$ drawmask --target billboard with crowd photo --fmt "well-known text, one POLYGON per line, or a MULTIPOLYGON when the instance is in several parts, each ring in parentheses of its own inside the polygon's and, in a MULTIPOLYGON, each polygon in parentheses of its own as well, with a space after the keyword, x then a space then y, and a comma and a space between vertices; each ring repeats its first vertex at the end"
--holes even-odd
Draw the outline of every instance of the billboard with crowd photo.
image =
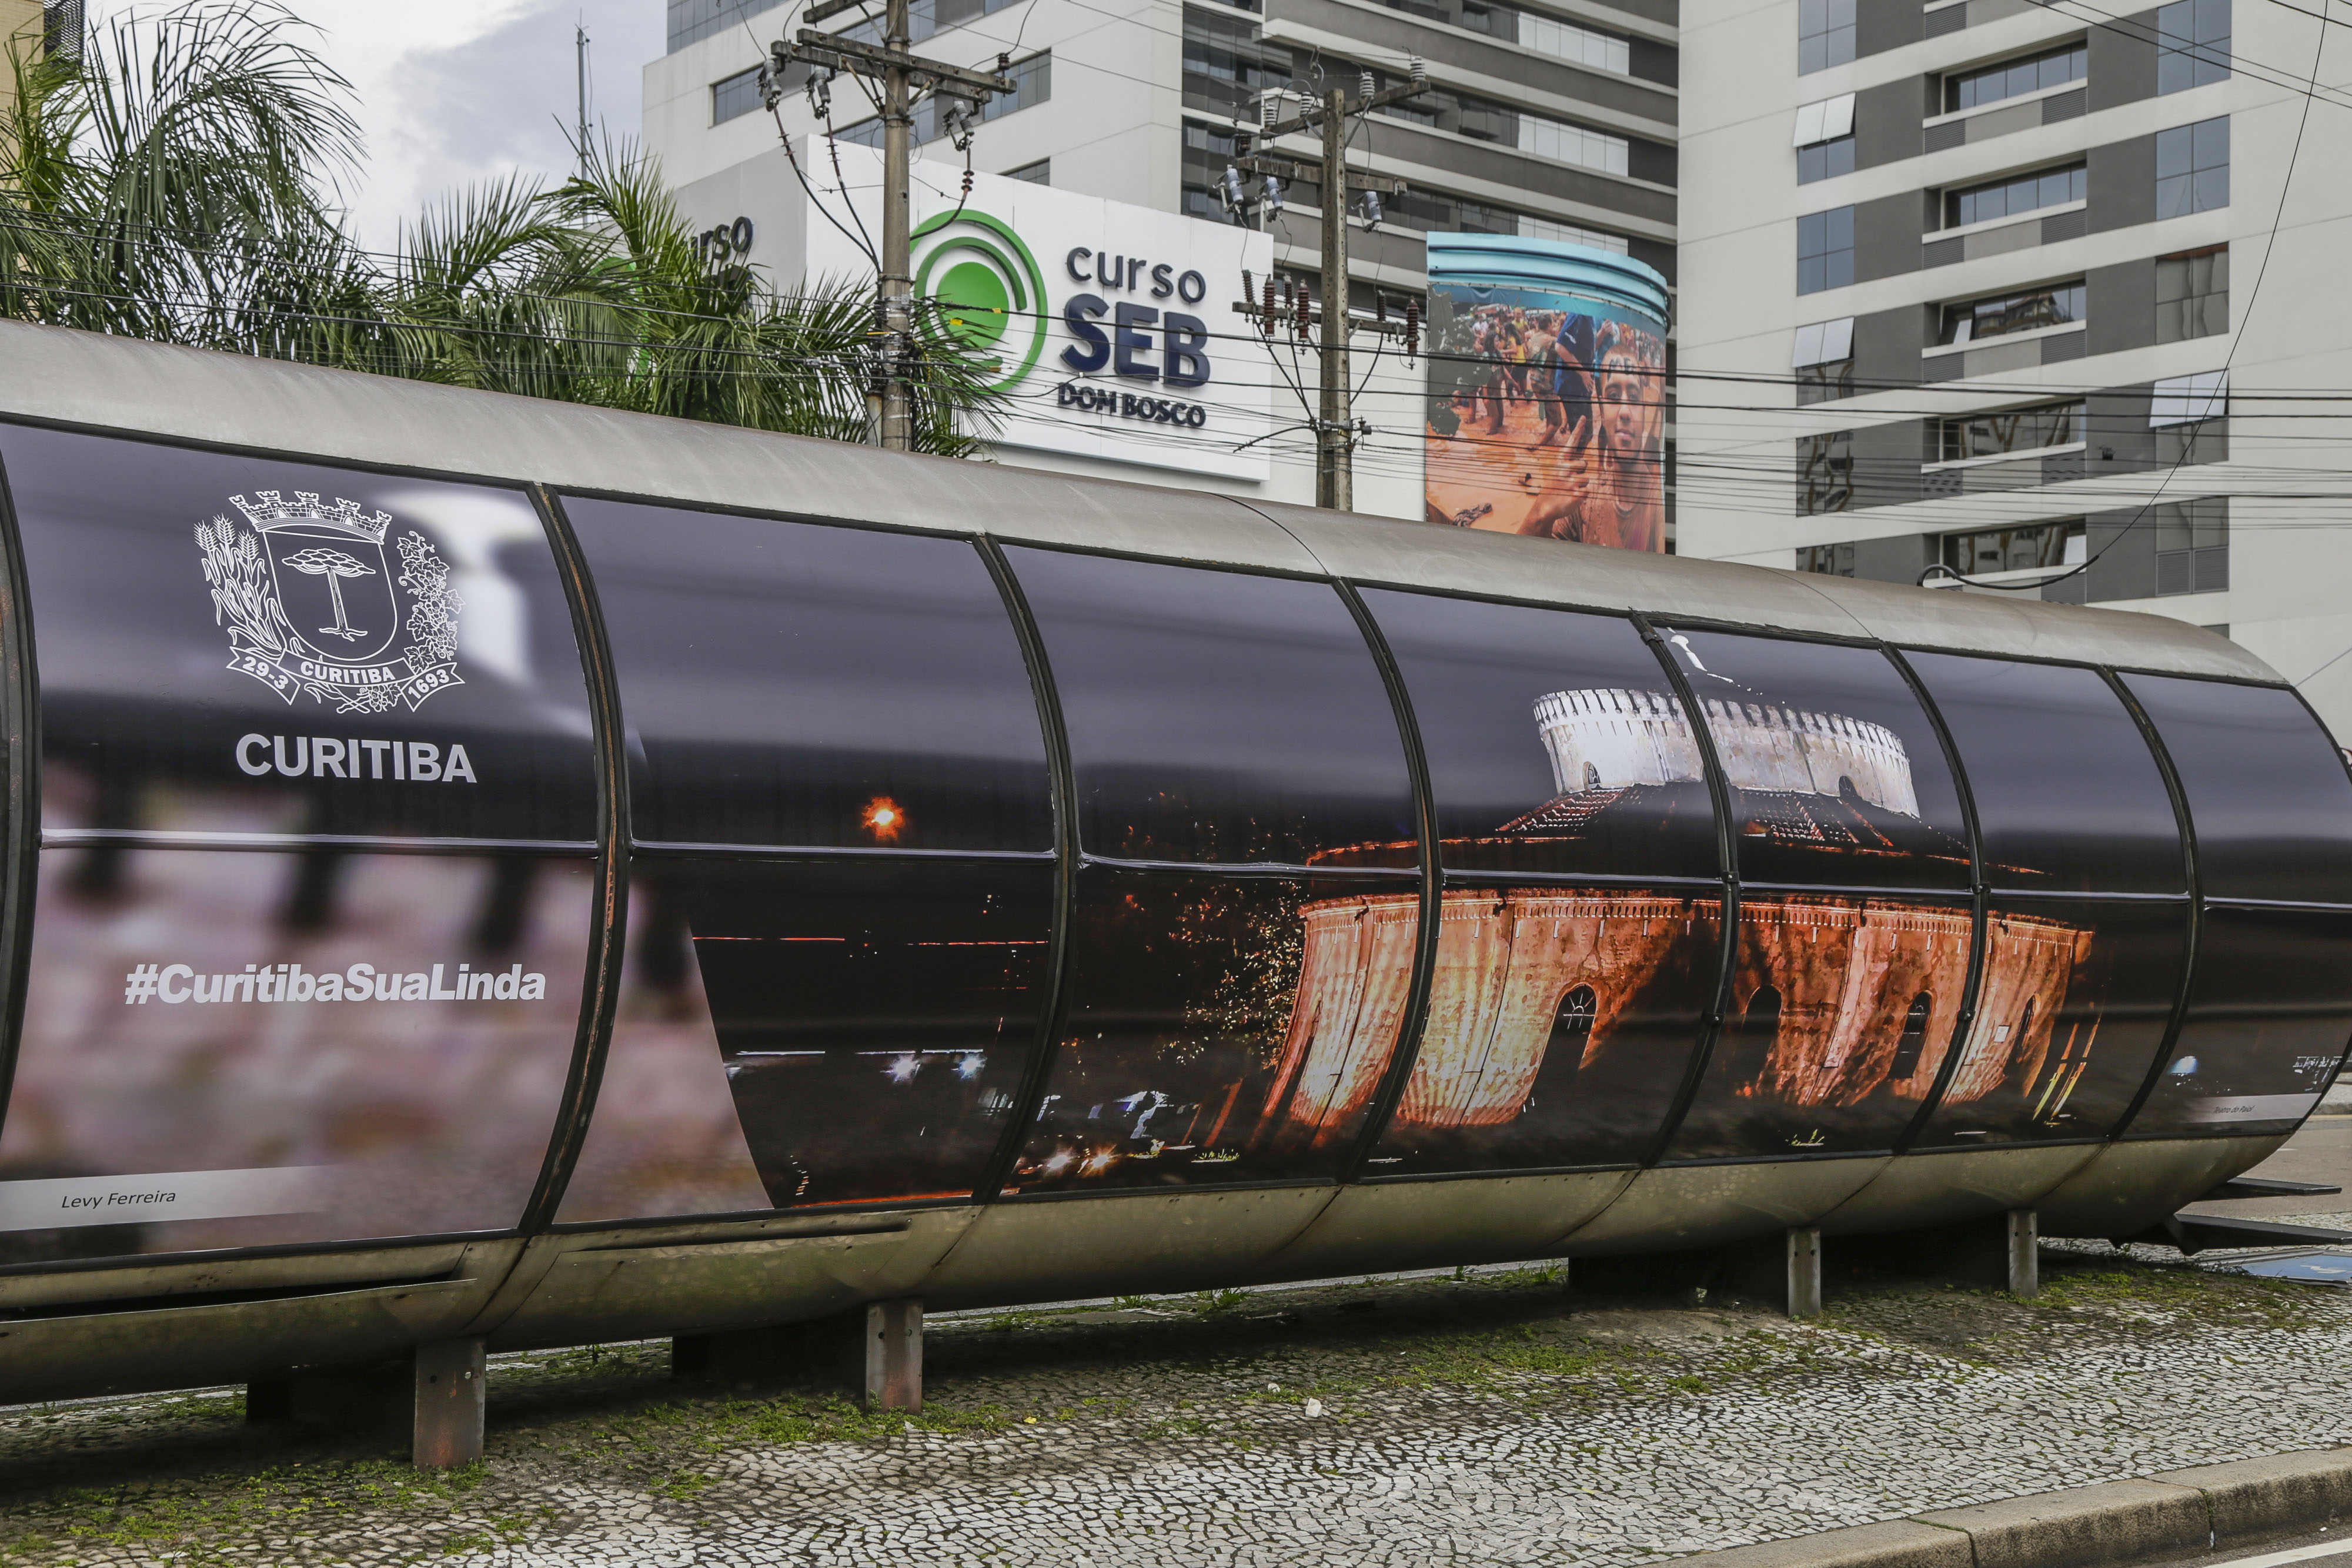
POLYGON ((1433 522, 1651 551, 1665 549, 1664 464, 1665 285, 1656 272, 1622 256, 1566 243, 1475 235, 1429 235, 1431 355, 1425 457, 1425 516, 1433 522))

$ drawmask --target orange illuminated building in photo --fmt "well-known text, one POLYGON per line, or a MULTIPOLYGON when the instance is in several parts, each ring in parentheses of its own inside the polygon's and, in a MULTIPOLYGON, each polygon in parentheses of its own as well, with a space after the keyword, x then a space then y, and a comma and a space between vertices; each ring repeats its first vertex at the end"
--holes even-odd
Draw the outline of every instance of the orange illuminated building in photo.
MULTIPOLYGON (((1722 901, 1702 891, 1526 887, 1445 891, 1426 1024, 1392 1124, 1403 1133, 1504 1127, 1528 1112, 1539 1073, 1558 1082, 1611 1070, 1614 1053, 1655 1044, 1621 1045, 1620 1023, 1664 985, 1713 994, 1715 969, 1694 980, 1668 972, 1681 953, 1718 951, 1722 901)), ((1708 1068, 1709 1082, 1729 1103, 1832 1112, 1878 1098, 1923 1103, 1946 1063, 1968 983, 1972 919, 1966 904, 1857 894, 1748 892, 1741 900, 1730 1005, 1708 1068)), ((1853 857, 1907 852, 1966 859, 1966 849, 1918 820, 1902 740, 1874 725, 1761 706, 1710 715, 1743 832, 1853 857)), ((1416 895, 1385 893, 1324 899, 1307 904, 1302 977, 1264 1124, 1310 1136, 1345 1126, 1370 1103, 1401 1019, 1412 967, 1416 895)), ((2084 1070, 2098 1032, 2096 1007, 2055 1029, 2094 936, 2057 920, 1998 912, 1988 920, 1986 960, 1975 1013, 1944 1099, 1958 1104, 2009 1092, 2032 1100, 2036 1120, 2054 1118, 2084 1070)), ((1670 695, 1563 691, 1541 699, 1536 712, 1559 780, 1579 785, 1480 841, 1540 846, 1608 832, 1646 793, 1704 784, 1696 743, 1670 695)), ((1362 852, 1339 851, 1325 860, 1347 864, 1362 852)))

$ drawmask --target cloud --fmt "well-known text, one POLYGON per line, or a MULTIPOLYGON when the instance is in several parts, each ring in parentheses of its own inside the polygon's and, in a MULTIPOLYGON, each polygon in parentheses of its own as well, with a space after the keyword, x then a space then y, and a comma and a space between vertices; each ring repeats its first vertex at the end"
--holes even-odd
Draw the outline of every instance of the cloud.
POLYGON ((467 184, 520 172, 553 178, 570 172, 572 157, 564 134, 577 114, 573 26, 583 22, 591 37, 591 117, 601 133, 633 138, 639 132, 642 68, 665 47, 663 7, 651 0, 295 0, 296 11, 320 29, 316 47, 327 61, 352 81, 367 144, 366 164, 349 195, 353 226, 365 245, 387 247, 401 224, 427 204, 467 184))

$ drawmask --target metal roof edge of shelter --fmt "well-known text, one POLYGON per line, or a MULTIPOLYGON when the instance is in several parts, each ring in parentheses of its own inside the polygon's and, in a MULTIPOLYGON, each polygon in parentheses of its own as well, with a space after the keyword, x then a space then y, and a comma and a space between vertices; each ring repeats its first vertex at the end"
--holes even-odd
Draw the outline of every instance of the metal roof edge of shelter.
POLYGON ((385 465, 698 504, 967 533, 1220 564, 1339 576, 1468 593, 1826 634, 2267 681, 2281 679, 2269 666, 2230 641, 2167 617, 2004 599, 1529 538, 1119 481, 902 454, 840 443, 0 321, 0 413, 361 465, 385 465))
POLYGON ((1571 294, 1637 310, 1664 322, 1669 317, 1670 286, 1661 272, 1630 256, 1568 242, 1507 235, 1433 233, 1426 235, 1427 272, 1433 281, 1482 287, 1522 287, 1571 294))

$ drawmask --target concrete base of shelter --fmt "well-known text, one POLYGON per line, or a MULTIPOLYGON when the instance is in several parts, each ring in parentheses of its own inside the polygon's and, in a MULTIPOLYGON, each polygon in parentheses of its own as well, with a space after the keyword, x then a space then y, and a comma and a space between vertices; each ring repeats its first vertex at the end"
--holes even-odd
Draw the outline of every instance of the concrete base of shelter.
POLYGON ((810 1383, 847 1395, 866 1409, 919 1411, 922 1395, 923 1304, 919 1299, 908 1298, 866 1304, 821 1319, 766 1328, 677 1336, 673 1342, 672 1370, 676 1377, 751 1382, 785 1381, 810 1383))

